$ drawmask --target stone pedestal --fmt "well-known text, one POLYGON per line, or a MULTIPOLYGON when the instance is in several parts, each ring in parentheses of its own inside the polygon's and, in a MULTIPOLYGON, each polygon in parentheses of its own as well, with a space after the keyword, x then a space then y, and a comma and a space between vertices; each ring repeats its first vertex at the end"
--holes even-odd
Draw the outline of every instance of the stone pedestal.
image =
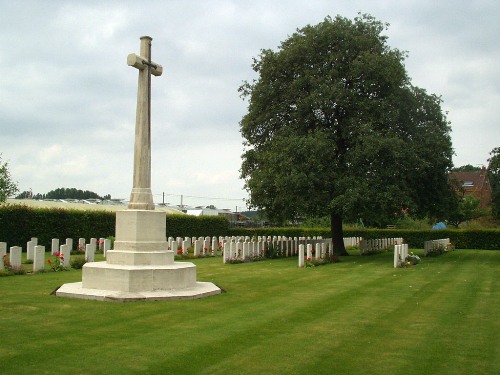
POLYGON ((196 282, 196 266, 189 262, 174 262, 174 251, 169 250, 165 235, 166 231, 165 212, 145 210, 128 210, 116 212, 116 237, 114 249, 107 251, 107 261, 86 263, 82 270, 82 282, 63 285, 55 294, 59 296, 87 299, 126 301, 176 299, 193 299, 221 293, 220 289, 212 283, 196 282))

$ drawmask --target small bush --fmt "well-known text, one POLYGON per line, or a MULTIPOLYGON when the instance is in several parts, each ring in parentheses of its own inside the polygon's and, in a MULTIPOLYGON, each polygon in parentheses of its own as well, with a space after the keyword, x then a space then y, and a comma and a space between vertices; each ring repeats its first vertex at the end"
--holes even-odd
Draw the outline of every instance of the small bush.
POLYGON ((81 269, 86 262, 85 257, 83 256, 76 256, 71 258, 70 263, 71 268, 76 269, 81 269))
POLYGON ((268 259, 268 258, 261 256, 254 256, 243 259, 240 255, 239 257, 236 257, 230 258, 226 260, 226 264, 232 264, 245 263, 249 263, 253 262, 262 261, 268 259))
POLYGON ((340 258, 339 256, 335 254, 331 254, 327 253, 324 258, 317 259, 315 258, 310 258, 306 259, 305 263, 305 267, 313 267, 330 264, 332 263, 336 263, 340 262, 340 258))
POLYGON ((420 263, 421 261, 420 257, 412 252, 406 256, 405 260, 398 263, 398 267, 402 268, 406 268, 411 267, 420 263))
POLYGON ((451 243, 446 246, 443 246, 441 245, 428 251, 425 256, 428 257, 435 257, 448 252, 454 250, 454 247, 451 243))
POLYGON ((7 270, 8 269, 2 270, 0 270, 0 276, 5 276, 22 275, 26 274, 26 270, 22 267, 11 267, 7 270))

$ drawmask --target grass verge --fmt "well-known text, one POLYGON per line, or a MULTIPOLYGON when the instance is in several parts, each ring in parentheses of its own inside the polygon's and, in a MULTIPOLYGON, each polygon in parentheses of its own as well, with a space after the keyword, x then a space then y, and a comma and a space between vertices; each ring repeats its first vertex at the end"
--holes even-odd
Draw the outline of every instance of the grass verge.
POLYGON ((296 259, 282 259, 223 266, 221 258, 192 260, 197 265, 198 280, 213 282, 225 290, 223 294, 200 300, 115 303, 58 298, 49 293, 64 283, 81 281, 81 271, 55 272, 0 278, 1 297, 0 304, 0 371, 6 374, 22 374, 33 372, 40 374, 252 374, 487 374, 500 373, 500 331, 498 313, 500 306, 498 271, 500 263, 500 251, 459 250, 436 258, 423 258, 422 264, 406 269, 392 269, 392 254, 388 253, 365 257, 354 255, 342 258, 342 263, 298 270, 296 259))

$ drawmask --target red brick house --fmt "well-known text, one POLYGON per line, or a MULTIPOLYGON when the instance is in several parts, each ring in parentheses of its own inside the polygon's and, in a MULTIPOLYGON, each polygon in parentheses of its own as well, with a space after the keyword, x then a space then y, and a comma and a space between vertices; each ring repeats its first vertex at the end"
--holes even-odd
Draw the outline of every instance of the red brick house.
POLYGON ((490 205, 492 198, 492 189, 489 180, 486 168, 483 166, 480 171, 466 172, 451 172, 449 176, 450 180, 453 180, 463 197, 473 195, 481 200, 480 207, 485 208, 490 205))

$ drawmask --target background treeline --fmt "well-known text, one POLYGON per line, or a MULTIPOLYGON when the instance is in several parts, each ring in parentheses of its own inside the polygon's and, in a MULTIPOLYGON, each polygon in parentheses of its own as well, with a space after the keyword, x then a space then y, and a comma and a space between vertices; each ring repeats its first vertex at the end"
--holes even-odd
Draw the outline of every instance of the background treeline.
POLYGON ((52 190, 45 194, 38 193, 33 195, 31 191, 25 191, 16 196, 16 199, 24 199, 28 198, 39 199, 75 199, 79 200, 88 199, 110 199, 112 195, 108 194, 101 197, 97 193, 90 191, 86 190, 82 190, 74 188, 56 188, 58 189, 52 190))
MULTIPOLYGON (((49 250, 52 238, 66 239, 71 237, 76 242, 80 237, 88 239, 93 237, 97 238, 114 236, 115 230, 115 212, 35 208, 19 205, 1 205, 0 210, 0 242, 7 242, 8 246, 21 246, 25 248, 27 242, 33 237, 38 237, 40 245, 44 245, 49 250)), ((166 236, 178 237, 223 236, 275 236, 282 235, 291 237, 308 236, 321 236, 328 239, 330 228, 301 228, 295 227, 273 228, 230 228, 228 220, 222 217, 205 216, 199 217, 184 215, 166 215, 166 236)), ((344 237, 362 237, 366 239, 401 237, 413 248, 423 248, 424 241, 434 239, 449 237, 457 249, 500 249, 500 229, 480 230, 445 229, 436 231, 424 230, 346 228, 344 232, 344 237)))

